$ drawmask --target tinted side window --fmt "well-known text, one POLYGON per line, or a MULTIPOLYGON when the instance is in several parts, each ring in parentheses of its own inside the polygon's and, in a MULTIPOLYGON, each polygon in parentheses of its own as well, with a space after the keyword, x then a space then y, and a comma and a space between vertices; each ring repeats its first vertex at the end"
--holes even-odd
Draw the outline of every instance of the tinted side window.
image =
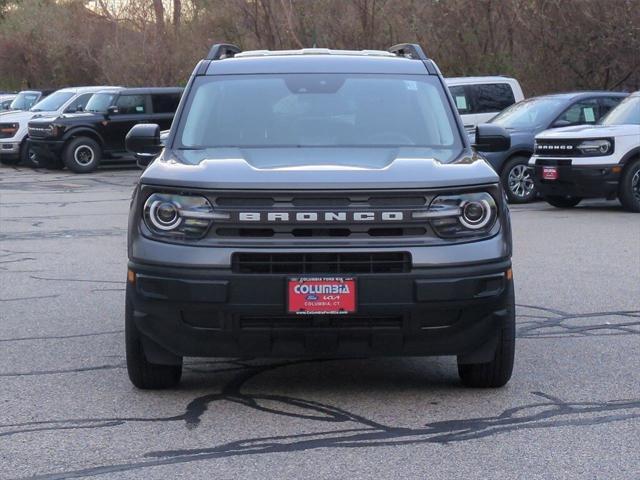
POLYGON ((474 97, 474 103, 475 107, 473 113, 486 113, 499 112, 515 103, 514 95, 510 85, 506 84, 489 84, 469 85, 468 87, 472 90, 474 97))
POLYGON ((570 106, 556 121, 564 121, 568 122, 568 125, 593 124, 599 119, 598 110, 598 103, 596 99, 587 99, 578 102, 570 106))
POLYGON ((155 94, 151 95, 153 113, 175 113, 176 109, 180 100, 180 94, 155 94))
POLYGON ((472 107, 471 100, 466 90, 465 86, 451 86, 449 88, 455 104, 460 114, 469 114, 474 112, 472 107))
POLYGON ((145 95, 121 95, 116 102, 116 106, 118 107, 118 114, 142 114, 146 113, 146 100, 145 95))
POLYGON ((93 93, 88 93, 79 96, 67 107, 66 112, 71 113, 79 111, 84 110, 89 100, 93 95, 93 93))

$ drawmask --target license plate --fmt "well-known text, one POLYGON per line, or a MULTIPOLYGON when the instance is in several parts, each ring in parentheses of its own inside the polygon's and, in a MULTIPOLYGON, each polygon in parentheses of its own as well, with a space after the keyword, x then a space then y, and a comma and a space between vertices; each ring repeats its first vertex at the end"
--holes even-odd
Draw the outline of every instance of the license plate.
POLYGON ((356 282, 354 278, 332 277, 319 277, 317 278, 292 278, 288 280, 288 312, 301 315, 308 314, 347 314, 356 312, 356 282))
POLYGON ((558 178, 558 169, 555 167, 543 167, 542 174, 543 179, 546 180, 557 180, 558 178))

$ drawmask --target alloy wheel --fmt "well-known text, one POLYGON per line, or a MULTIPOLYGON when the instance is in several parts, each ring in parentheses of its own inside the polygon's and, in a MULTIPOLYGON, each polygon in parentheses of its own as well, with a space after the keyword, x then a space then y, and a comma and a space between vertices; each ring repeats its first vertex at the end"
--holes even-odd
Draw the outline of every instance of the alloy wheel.
POLYGON ((530 195, 534 188, 534 183, 531 171, 526 165, 515 165, 510 171, 508 177, 508 187, 514 195, 520 198, 525 198, 530 195))
POLYGON ((95 157, 95 154, 92 148, 86 145, 80 145, 75 149, 74 154, 74 158, 77 163, 81 165, 86 166, 92 163, 95 157))

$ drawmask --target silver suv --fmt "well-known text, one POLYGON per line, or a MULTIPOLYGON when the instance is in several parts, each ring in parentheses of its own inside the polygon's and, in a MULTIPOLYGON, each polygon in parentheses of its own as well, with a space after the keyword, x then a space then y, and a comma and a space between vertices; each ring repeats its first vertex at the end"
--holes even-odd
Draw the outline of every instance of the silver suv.
MULTIPOLYGON (((142 175, 133 195, 129 223, 126 304, 126 349, 129 378, 139 388, 167 388, 180 382, 183 356, 345 357, 387 355, 456 355, 463 384, 476 387, 500 387, 510 379, 513 364, 515 324, 510 221, 504 193, 494 170, 474 153, 440 71, 418 45, 402 44, 385 51, 341 51, 318 49, 243 52, 233 45, 215 45, 193 71, 166 141, 160 142, 160 127, 148 124, 134 126, 127 136, 127 148, 141 159, 154 159, 142 175)), ((509 148, 509 136, 500 126, 482 125, 477 128, 476 145, 486 151, 509 148)))

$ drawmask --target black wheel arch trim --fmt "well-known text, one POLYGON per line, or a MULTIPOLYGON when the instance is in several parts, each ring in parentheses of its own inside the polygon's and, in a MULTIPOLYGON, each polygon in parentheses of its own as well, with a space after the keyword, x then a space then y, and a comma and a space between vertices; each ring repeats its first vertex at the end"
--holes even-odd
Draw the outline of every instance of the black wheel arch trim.
POLYGON ((619 163, 623 165, 625 165, 631 160, 635 158, 640 158, 640 146, 639 146, 632 149, 624 155, 621 159, 619 163))
POLYGON ((530 158, 533 154, 533 151, 521 150, 519 150, 512 153, 506 158, 501 167, 501 173, 503 173, 508 162, 512 160, 514 158, 520 156, 525 156, 530 158))
POLYGON ((104 148, 105 143, 103 137, 95 130, 91 128, 85 127, 78 127, 70 130, 64 134, 62 140, 66 142, 73 138, 80 136, 86 136, 91 138, 95 140, 99 143, 101 148, 104 148))

